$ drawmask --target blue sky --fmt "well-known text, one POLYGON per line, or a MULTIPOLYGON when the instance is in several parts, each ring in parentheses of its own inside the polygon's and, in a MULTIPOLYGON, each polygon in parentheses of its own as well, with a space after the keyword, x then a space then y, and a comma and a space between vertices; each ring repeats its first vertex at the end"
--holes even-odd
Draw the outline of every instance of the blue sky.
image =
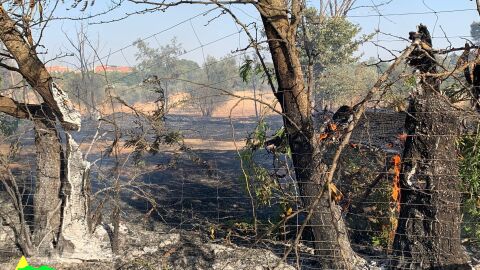
MULTIPOLYGON (((238 34, 238 27, 226 14, 210 22, 220 11, 214 11, 204 16, 200 16, 188 21, 184 22, 169 30, 164 30, 185 20, 208 10, 212 7, 186 5, 170 9, 165 12, 159 12, 140 15, 133 15, 123 20, 106 24, 94 24, 101 21, 116 18, 120 18, 127 13, 143 9, 138 5, 128 4, 107 15, 94 18, 89 20, 88 32, 92 39, 99 39, 101 46, 100 55, 105 56, 104 61, 107 62, 107 57, 110 53, 115 52, 108 57, 108 63, 118 65, 135 65, 135 48, 129 45, 136 40, 160 32, 159 34, 146 40, 153 48, 169 43, 172 38, 176 37, 186 51, 192 51, 181 56, 201 63, 205 55, 212 55, 216 57, 222 57, 246 45, 246 39, 244 34, 238 34), (194 49, 203 44, 211 43, 200 49, 194 49)), ((480 19, 473 0, 394 0, 390 4, 380 7, 378 11, 370 7, 354 9, 349 15, 349 19, 362 27, 362 33, 372 33, 377 29, 392 36, 379 34, 372 40, 384 46, 396 50, 402 50, 408 43, 399 40, 393 36, 407 37, 409 31, 415 30, 416 25, 422 23, 427 25, 435 38, 434 47, 447 47, 450 41, 453 46, 462 46, 465 42, 463 36, 469 37, 469 27, 472 22, 480 19), (417 13, 430 12, 426 14, 398 15, 413 12, 417 13), (444 35, 452 38, 447 40, 444 35), (385 16, 378 16, 379 12, 385 16)), ((44 34, 43 44, 49 49, 45 59, 51 58, 60 52, 68 51, 68 46, 64 32, 69 36, 73 36, 80 22, 69 20, 53 20, 44 34)), ((77 10, 68 10, 66 5, 58 7, 54 14, 58 17, 69 17, 82 16, 95 13, 108 8, 109 0, 98 1, 84 13, 77 10)), ((253 22, 260 24, 256 10, 252 7, 247 5, 233 7, 234 12, 247 24, 253 22)), ((359 49, 364 58, 379 56, 385 58, 389 58, 389 53, 369 42, 359 49)), ((370 6, 374 3, 379 3, 379 0, 358 0, 356 6, 370 6)), ((315 6, 317 1, 309 3, 315 6)))

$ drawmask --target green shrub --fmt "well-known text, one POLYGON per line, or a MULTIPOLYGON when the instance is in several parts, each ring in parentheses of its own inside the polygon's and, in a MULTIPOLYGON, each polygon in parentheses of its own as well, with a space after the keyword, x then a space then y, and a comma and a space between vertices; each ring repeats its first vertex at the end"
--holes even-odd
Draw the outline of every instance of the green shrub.
POLYGON ((470 135, 466 135, 460 138, 458 142, 458 147, 460 155, 460 160, 459 173, 463 182, 463 186, 462 188, 465 193, 463 197, 462 209, 464 213, 462 231, 462 237, 466 238, 474 242, 480 242, 480 133, 478 132, 480 129, 480 125, 478 125, 476 134, 470 135))

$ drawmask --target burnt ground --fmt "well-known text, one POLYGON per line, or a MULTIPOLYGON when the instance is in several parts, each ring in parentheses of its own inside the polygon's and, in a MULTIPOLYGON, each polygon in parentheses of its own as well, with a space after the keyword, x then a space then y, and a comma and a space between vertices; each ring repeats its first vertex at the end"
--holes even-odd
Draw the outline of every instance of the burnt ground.
MULTIPOLYGON (((147 154, 142 157, 142 168, 149 168, 150 172, 142 174, 136 178, 137 182, 155 185, 148 188, 150 194, 154 194, 157 204, 157 211, 150 215, 147 223, 152 227, 156 221, 172 228, 199 231, 212 238, 232 238, 238 244, 249 246, 254 242, 252 210, 251 200, 248 195, 242 174, 238 152, 234 149, 223 149, 218 145, 222 142, 231 142, 233 130, 237 140, 241 142, 255 127, 257 123, 255 118, 247 118, 237 119, 232 123, 229 118, 205 118, 170 115, 166 122, 171 128, 180 130, 185 138, 204 141, 202 146, 192 151, 202 162, 192 160, 190 155, 181 154, 177 156, 175 151, 169 150, 153 155, 147 154), (215 235, 211 237, 211 228, 215 228, 215 235), (174 165, 168 166, 175 159, 174 165)), ((347 150, 339 170, 337 183, 340 189, 345 192, 344 205, 350 204, 345 209, 345 217, 350 221, 356 249, 364 254, 373 258, 383 257, 382 245, 385 243, 383 227, 387 222, 388 196, 390 188, 387 175, 379 180, 376 185, 372 185, 379 173, 383 173, 391 155, 378 150, 395 153, 399 151, 399 143, 395 135, 402 133, 398 126, 404 116, 386 115, 379 117, 369 115, 361 122, 353 137, 353 141, 361 146, 347 150), (371 222, 370 216, 379 216, 375 222, 371 222), (379 242, 374 248, 369 248, 373 241, 379 242), (378 211, 367 210, 377 206, 378 211), (364 191, 369 189, 371 194, 366 195, 364 191)), ((283 210, 278 201, 273 200, 270 207, 255 206, 260 235, 280 220, 283 210)), ((125 206, 124 219, 129 221, 129 217, 148 212, 152 204, 137 194, 126 192, 122 196, 125 206)), ((302 222, 303 216, 277 231, 267 239, 281 240, 292 237, 295 230, 302 222)), ((268 168, 272 168, 272 158, 264 153, 257 155, 257 162, 268 168)), ((271 134, 282 125, 281 117, 269 117, 266 121, 271 127, 271 134)), ((111 168, 114 161, 110 158, 104 157, 98 167, 111 168)), ((121 129, 129 130, 128 116, 118 116, 123 119, 121 129)), ((102 178, 97 176, 97 184, 96 189, 101 188, 102 178)), ((307 244, 311 237, 307 230, 305 238, 307 244)), ((128 173, 122 173, 124 181, 128 181, 128 173)), ((89 158, 93 161, 99 157, 98 153, 89 158)), ((283 247, 275 246, 278 252, 283 253, 283 247)), ((93 130, 93 123, 89 123, 91 127, 83 130, 93 130)), ((105 140, 112 141, 112 137, 105 140)))
MULTIPOLYGON (((95 200, 96 204, 110 194, 101 190, 111 185, 119 174, 121 183, 131 183, 122 193, 122 218, 125 222, 140 224, 153 228, 159 224, 170 228, 196 231, 212 239, 232 238, 238 244, 251 245, 253 237, 252 205, 243 179, 238 152, 232 146, 232 133, 240 143, 255 128, 257 121, 254 117, 234 119, 232 123, 229 118, 209 118, 179 115, 168 115, 167 120, 168 127, 181 132, 184 138, 200 142, 187 154, 173 147, 165 146, 164 151, 154 154, 145 153, 137 163, 133 162, 131 150, 120 146, 118 173, 114 169, 117 160, 111 155, 105 155, 114 138, 113 125, 103 123, 98 132, 102 136, 92 149, 87 159, 93 163, 91 179, 94 193, 99 193, 95 200), (137 188, 148 191, 148 196, 154 197, 154 203, 145 198, 143 193, 135 192, 137 188), (150 211, 155 203, 155 212, 150 211), (228 146, 220 147, 223 142, 228 146)), ((390 160, 392 155, 400 152, 402 143, 397 136, 401 134, 404 115, 387 111, 371 112, 366 113, 352 137, 356 148, 348 148, 343 156, 336 178, 336 184, 345 195, 341 203, 348 224, 355 249, 370 258, 383 258, 385 254, 385 226, 388 222, 388 200, 391 189, 390 160)), ((25 125, 22 143, 25 151, 21 151, 18 158, 19 167, 12 171, 24 181, 26 201, 30 200, 34 184, 33 135, 25 125)), ((282 211, 278 201, 273 201, 271 207, 257 207, 256 214, 264 230, 271 228, 271 224, 281 219, 282 211)), ((73 134, 85 152, 97 130, 98 121, 85 120, 81 131, 73 134)), ((133 130, 138 130, 136 119, 127 113, 114 116, 124 139, 133 130)), ((271 132, 282 126, 282 118, 270 115, 265 121, 271 126, 271 132)), ((270 169, 273 161, 264 153, 260 153, 255 160, 270 169)), ((102 211, 104 222, 109 222, 111 205, 105 204, 102 211)), ((302 222, 300 217, 289 227, 284 230, 293 229, 302 222)), ((274 235, 267 237, 277 241, 290 236, 274 235)))
MULTIPOLYGON (((141 171, 140 175, 135 175, 137 182, 152 185, 150 193, 155 195, 160 209, 158 213, 154 218, 175 227, 186 228, 198 224, 199 220, 222 222, 234 220, 245 220, 251 218, 250 205, 250 200, 245 191, 238 151, 231 147, 217 147, 221 142, 232 143, 232 129, 241 149, 244 139, 256 127, 256 118, 249 118, 235 119, 233 124, 228 118, 209 118, 173 115, 168 115, 167 124, 170 129, 180 131, 184 138, 191 140, 199 141, 201 145, 185 153, 172 147, 165 147, 167 151, 161 151, 155 154, 146 153, 142 155, 140 164, 129 163, 122 169, 124 181, 129 181, 131 169, 141 171)), ((99 171, 108 175, 110 169, 115 161, 112 157, 101 157, 102 153, 96 153, 90 156, 89 160, 93 161, 100 158, 99 169, 94 175, 97 179, 91 179, 95 189, 101 189, 103 180, 99 175, 99 171)), ((134 209, 147 212, 151 204, 147 203, 138 196, 124 196, 124 202, 134 209)), ((88 141, 96 124, 88 121, 83 132, 75 136, 88 141)), ((281 126, 281 117, 269 117, 268 121, 272 127, 272 133, 281 126)), ((130 129, 130 124, 134 125, 133 121, 126 120, 128 116, 123 115, 120 129, 126 130, 130 129)), ((119 159, 123 161, 129 154, 128 150, 119 159)), ((270 160, 260 160, 265 166, 269 166, 270 160)), ((112 141, 114 137, 105 137, 105 141, 112 141)))

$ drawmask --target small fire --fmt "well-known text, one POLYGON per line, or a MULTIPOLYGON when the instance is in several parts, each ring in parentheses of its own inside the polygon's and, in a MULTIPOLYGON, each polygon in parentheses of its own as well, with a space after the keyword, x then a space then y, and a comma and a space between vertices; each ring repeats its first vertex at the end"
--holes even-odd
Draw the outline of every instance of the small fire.
POLYGON ((400 211, 400 179, 401 163, 401 159, 399 155, 395 155, 392 159, 393 160, 394 168, 394 174, 393 183, 392 194, 391 199, 392 197, 392 202, 396 204, 397 211, 400 211))
POLYGON ((327 138, 328 136, 328 134, 326 133, 321 133, 319 136, 319 140, 321 141, 327 138))
POLYGON ((392 189, 391 197, 390 214, 390 228, 388 246, 388 252, 391 252, 391 248, 392 248, 396 230, 398 225, 398 216, 400 212, 400 194, 401 196, 400 189, 400 181, 401 163, 401 159, 399 155, 395 155, 392 160, 394 167, 394 173, 392 189))

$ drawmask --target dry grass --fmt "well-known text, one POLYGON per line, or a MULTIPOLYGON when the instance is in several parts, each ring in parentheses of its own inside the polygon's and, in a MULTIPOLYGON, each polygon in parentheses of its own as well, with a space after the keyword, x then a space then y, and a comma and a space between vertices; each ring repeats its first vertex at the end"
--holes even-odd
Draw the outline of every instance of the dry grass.
MULTIPOLYGON (((245 99, 234 97, 217 107, 213 114, 213 117, 229 117, 236 118, 251 117, 256 115, 255 106, 254 96, 252 90, 247 90, 243 91, 236 91, 232 93, 237 96, 247 98, 245 99)), ((190 105, 188 101, 190 97, 185 93, 181 93, 169 97, 169 104, 174 107, 169 108, 169 113, 173 114, 195 116, 201 116, 201 112, 190 105)), ((261 104, 263 102, 272 105, 276 105, 275 109, 280 110, 279 104, 274 104, 275 98, 272 93, 264 91, 259 93, 257 96, 257 110, 260 114, 271 115, 275 113, 270 109, 266 108, 266 106, 261 104)), ((117 113, 121 112, 126 113, 130 113, 131 109, 120 104, 115 104, 113 108, 110 102, 105 102, 96 107, 102 115, 107 115, 111 114, 115 111, 117 113)), ((153 102, 139 103, 138 102, 131 105, 137 110, 144 113, 149 113, 154 111, 157 109, 157 105, 153 102)), ((86 114, 87 110, 82 110, 81 114, 86 114)))

